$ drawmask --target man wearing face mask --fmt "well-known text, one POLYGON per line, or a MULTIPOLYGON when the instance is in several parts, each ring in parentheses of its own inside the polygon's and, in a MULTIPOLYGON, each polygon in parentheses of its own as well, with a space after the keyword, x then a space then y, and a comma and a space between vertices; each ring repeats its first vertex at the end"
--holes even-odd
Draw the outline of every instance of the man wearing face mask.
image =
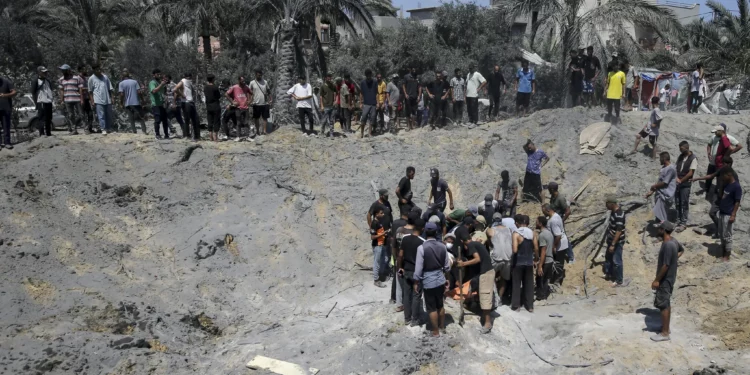
POLYGON ((451 210, 455 209, 454 208, 452 192, 448 186, 447 182, 439 177, 439 172, 437 168, 433 168, 430 170, 431 182, 431 186, 430 195, 428 199, 428 204, 432 202, 440 204, 440 211, 444 212, 447 203, 451 210), (446 200, 446 192, 450 200, 449 204, 446 200))

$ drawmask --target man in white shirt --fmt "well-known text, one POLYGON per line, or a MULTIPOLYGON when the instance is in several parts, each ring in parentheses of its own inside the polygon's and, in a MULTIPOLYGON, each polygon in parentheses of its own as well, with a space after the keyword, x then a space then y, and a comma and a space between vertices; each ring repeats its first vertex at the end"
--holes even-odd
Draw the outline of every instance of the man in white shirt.
POLYGON ((478 124, 478 92, 484 89, 487 83, 486 79, 477 71, 474 62, 469 67, 469 73, 466 80, 466 98, 467 110, 470 124, 469 128, 472 128, 478 124))
POLYGON ((565 263, 568 259, 567 250, 569 246, 568 238, 565 233, 562 218, 553 210, 549 204, 544 204, 542 207, 542 212, 548 219, 547 228, 554 236, 553 258, 558 265, 560 272, 554 275, 550 281, 561 286, 565 277, 565 272, 564 267, 565 263))
POLYGON ((303 76, 299 76, 299 83, 295 85, 286 92, 289 95, 297 101, 296 106, 298 110, 302 131, 305 136, 312 135, 313 133, 313 116, 312 111, 313 105, 312 101, 313 93, 312 87, 306 82, 306 78, 303 76), (308 132, 305 127, 305 117, 308 117, 310 126, 310 130, 308 132))
POLYGON ((88 89, 90 102, 95 104, 96 112, 103 136, 107 134, 108 129, 112 129, 116 130, 112 108, 113 101, 112 98, 113 87, 108 77, 103 73, 100 65, 96 64, 92 66, 93 73, 88 81, 88 89))
POLYGON ((32 98, 37 108, 37 114, 40 136, 51 136, 51 128, 53 107, 52 102, 53 97, 52 84, 48 77, 47 78, 48 70, 44 67, 40 65, 37 69, 37 77, 32 83, 32 98))
MULTIPOLYGON (((706 149, 708 160, 708 165, 706 175, 710 175, 716 172, 717 170, 715 162, 719 144, 721 137, 714 134, 715 130, 712 130, 712 134, 708 141, 706 149)), ((735 149, 734 153, 739 152, 743 146, 737 139, 728 133, 726 124, 722 123, 718 124, 723 128, 726 135, 731 144, 735 149)), ((711 188, 713 179, 706 179, 705 186, 706 197, 709 198, 709 194, 711 194, 711 188)))
POLYGON ((704 75, 703 71, 702 64, 698 63, 696 66, 696 70, 691 73, 690 84, 690 94, 688 100, 689 103, 688 108, 688 113, 697 113, 699 108, 702 103, 702 99, 699 95, 701 81, 704 75))
MULTIPOLYGON (((186 130, 192 132, 192 141, 196 142, 200 140, 200 125, 197 111, 195 103, 198 93, 192 81, 192 73, 185 73, 183 79, 176 85, 174 90, 175 98, 180 97, 183 99, 182 106, 186 124, 186 130), (190 129, 192 124, 192 130, 190 129)), ((187 137, 188 133, 182 136, 187 137)))
POLYGON ((660 91, 659 100, 660 111, 665 111, 666 109, 667 101, 668 99, 671 95, 671 86, 668 82, 660 91))

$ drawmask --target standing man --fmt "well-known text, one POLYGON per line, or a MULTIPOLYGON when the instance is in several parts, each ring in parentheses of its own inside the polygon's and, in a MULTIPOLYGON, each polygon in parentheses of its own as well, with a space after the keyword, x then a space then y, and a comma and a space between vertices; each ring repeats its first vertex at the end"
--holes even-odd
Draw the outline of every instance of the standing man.
POLYGON ((594 50, 593 46, 588 46, 586 51, 587 55, 583 59, 584 76, 583 89, 583 102, 591 110, 595 97, 595 91, 594 84, 598 79, 598 77, 602 69, 600 61, 597 57, 592 54, 594 50))
POLYGON ((488 238, 492 246, 492 250, 491 255, 493 267, 495 271, 495 282, 498 293, 497 297, 500 301, 505 294, 506 286, 511 279, 512 262, 513 252, 513 241, 512 230, 502 224, 502 217, 500 213, 495 213, 493 216, 492 226, 486 231, 488 238))
POLYGON ((517 72, 516 77, 515 88, 517 92, 516 103, 516 113, 519 118, 521 115, 520 108, 523 107, 523 116, 527 114, 530 103, 531 96, 535 93, 535 89, 536 85, 535 80, 535 72, 529 68, 528 61, 525 60, 521 62, 522 66, 517 72))
POLYGON ((386 284, 380 281, 381 274, 387 269, 387 252, 385 248, 386 240, 388 232, 381 223, 384 216, 384 208, 381 206, 376 206, 372 212, 374 219, 370 220, 370 216, 368 214, 368 219, 372 243, 374 260, 373 265, 373 269, 374 285, 379 288, 387 288, 386 284))
MULTIPOLYGON (((380 198, 373 203, 368 211, 367 218, 368 226, 372 226, 372 221, 376 215, 374 213, 378 207, 383 208, 383 215, 380 220, 380 224, 384 227, 385 230, 390 231, 393 221, 392 212, 392 208, 388 199, 388 189, 380 189, 378 192, 380 198)), ((386 255, 388 252, 386 249, 386 255)))
POLYGON ((619 67, 613 64, 610 67, 613 73, 609 75, 605 86, 605 90, 607 102, 607 116, 605 117, 605 121, 609 120, 612 125, 621 123, 620 116, 620 106, 622 98, 625 98, 626 94, 625 90, 626 84, 625 74, 623 71, 625 64, 621 64, 619 67), (613 106, 615 111, 615 117, 612 117, 613 106))
POLYGON ((606 207, 610 212, 609 222, 606 237, 607 251, 605 255, 604 271, 606 280, 613 282, 611 287, 619 287, 623 285, 623 260, 622 255, 626 237, 625 215, 613 194, 606 197, 606 207))
POLYGON ((537 217, 536 224, 536 228, 538 232, 538 246, 539 250, 538 259, 536 266, 536 300, 546 300, 550 293, 549 282, 553 272, 554 256, 553 250, 554 244, 554 237, 547 228, 548 220, 544 215, 537 217))
POLYGON ((338 101, 340 108, 340 114, 342 131, 345 133, 351 133, 351 120, 353 105, 353 94, 350 90, 350 79, 348 73, 344 75, 344 82, 337 82, 338 90, 338 101))
POLYGON ((141 124, 141 129, 144 134, 148 134, 142 112, 139 96, 141 89, 139 82, 131 78, 130 73, 125 69, 122 73, 123 79, 118 86, 118 90, 122 105, 129 115, 130 127, 132 133, 136 134, 137 132, 135 125, 136 117, 141 124))
POLYGON ((708 231, 705 235, 713 234, 713 238, 719 238, 718 232, 719 230, 719 213, 721 201, 725 190, 725 179, 724 175, 731 172, 735 181, 738 181, 738 177, 735 171, 732 169, 733 161, 731 156, 726 156, 723 160, 721 169, 709 175, 697 178, 693 178, 693 181, 707 180, 717 177, 717 182, 715 186, 713 186, 713 191, 709 196, 711 206, 709 210, 709 216, 714 223, 715 232, 708 231))
POLYGON ((507 170, 503 170, 501 173, 501 179, 498 183, 494 198, 500 203, 500 211, 503 217, 511 217, 515 216, 517 203, 518 189, 518 185, 516 181, 511 179, 507 170))
POLYGON ((420 325, 422 306, 422 286, 420 280, 415 277, 418 248, 424 244, 425 240, 421 235, 425 223, 421 218, 414 221, 412 232, 404 236, 399 244, 398 257, 398 278, 404 281, 402 284, 402 296, 405 324, 413 327, 420 325))
POLYGON ((14 149, 12 144, 10 134, 11 124, 10 122, 13 105, 12 104, 12 99, 17 93, 17 92, 12 81, 6 77, 0 76, 0 123, 2 123, 2 143, 0 143, 0 148, 14 149))
POLYGON ((376 120, 377 99, 378 89, 378 83, 373 78, 371 69, 365 69, 365 79, 360 84, 360 108, 362 111, 360 122, 361 138, 363 138, 366 125, 367 125, 368 119, 370 120, 369 136, 372 137, 372 131, 375 126, 376 120))
POLYGON ((219 133, 221 122, 221 93, 215 83, 215 76, 212 74, 208 74, 206 78, 207 82, 204 88, 204 95, 207 113, 207 126, 209 133, 210 140, 214 142, 219 142, 219 133))
POLYGON ((662 167, 659 174, 659 178, 657 183, 651 186, 650 190, 645 197, 648 198, 655 193, 655 203, 653 211, 657 221, 657 226, 668 220, 668 211, 671 206, 674 195, 676 191, 676 184, 677 173, 675 167, 671 164, 669 152, 662 152, 660 155, 660 160, 662 167))
POLYGON ((493 295, 495 279, 495 271, 492 265, 492 260, 488 251, 484 244, 486 237, 482 232, 475 232, 472 237, 466 248, 465 254, 468 261, 457 260, 457 266, 460 268, 475 266, 475 270, 472 274, 478 275, 478 293, 480 308, 482 311, 482 316, 480 322, 484 323, 480 333, 485 334, 490 333, 492 327, 491 314, 493 303, 493 295))
POLYGON ((568 254, 569 242, 564 229, 562 218, 551 208, 549 204, 544 204, 542 207, 542 213, 548 217, 548 221, 547 226, 554 238, 554 244, 553 248, 554 252, 554 261, 559 265, 560 273, 553 276, 551 282, 560 285, 563 283, 565 276, 565 263, 568 259, 568 254))
POLYGON ((387 83, 383 80, 382 76, 379 72, 376 76, 377 84, 377 94, 376 101, 377 105, 376 112, 376 121, 379 127, 379 132, 385 132, 386 126, 384 119, 385 108, 388 101, 387 83))
POLYGON ((302 132, 305 137, 312 135, 314 130, 312 109, 313 107, 312 99, 313 93, 312 87, 306 82, 306 78, 300 75, 298 78, 298 83, 288 90, 287 93, 297 101, 296 106, 298 113, 302 132), (310 131, 306 130, 305 125, 305 117, 307 117, 310 125, 310 131))
POLYGON ((321 122, 321 133, 326 134, 326 127, 330 126, 329 132, 325 135, 328 137, 333 137, 336 114, 334 103, 336 94, 336 87, 332 79, 333 79, 332 74, 328 73, 325 78, 325 81, 322 86, 320 92, 320 97, 321 109, 323 112, 323 118, 321 122))
POLYGON ((192 73, 189 72, 184 74, 184 78, 175 86, 175 95, 180 97, 182 101, 182 108, 185 116, 186 128, 189 132, 183 135, 188 137, 188 134, 192 134, 192 141, 197 143, 200 139, 200 126, 199 119, 196 107, 197 92, 192 81, 192 73))
MULTIPOLYGON (((712 134, 707 145, 706 149, 708 160, 708 167, 705 175, 710 175, 714 173, 719 169, 716 166, 716 158, 718 151, 719 144, 722 143, 723 138, 725 135, 729 143, 730 149, 733 150, 730 154, 735 153, 742 149, 742 144, 733 136, 727 133, 727 126, 723 123, 711 130, 712 134), (720 131, 716 130, 721 127, 720 131)), ((712 181, 714 179, 708 179, 705 183, 706 198, 710 198, 712 181)))
POLYGON ((418 107, 418 100, 422 95, 422 89, 416 76, 416 69, 412 67, 410 72, 404 76, 403 90, 404 96, 404 100, 406 111, 406 116, 408 116, 409 130, 412 130, 416 124, 416 118, 418 107))
POLYGON ((661 332, 651 337, 651 340, 658 342, 670 340, 670 333, 671 305, 670 300, 676 280, 678 264, 678 259, 682 256, 684 249, 680 243, 675 239, 671 235, 675 227, 673 223, 666 221, 659 228, 659 233, 662 239, 662 244, 659 252, 656 276, 652 284, 652 289, 656 291, 654 302, 654 306, 660 310, 662 323, 661 332))
POLYGON ((487 80, 477 71, 474 63, 469 64, 469 72, 466 81, 466 94, 467 110, 470 124, 469 128, 475 127, 478 123, 478 100, 479 92, 483 90, 487 84, 487 80))
POLYGON ((488 111, 488 118, 494 119, 498 114, 501 95, 501 87, 502 89, 502 94, 505 94, 507 85, 506 81, 500 69, 499 65, 495 65, 493 71, 488 78, 489 88, 490 103, 488 111))
MULTIPOLYGON (((425 235, 426 239, 422 245, 418 247, 414 275, 414 279, 420 282, 423 290, 425 305, 431 324, 433 337, 438 337, 441 332, 445 334, 445 312, 443 302, 444 302, 445 290, 447 284, 446 277, 446 273, 451 267, 446 245, 436 240, 438 235, 438 227, 433 223, 427 223, 425 226, 425 235)), ((412 288, 418 288, 417 284, 412 288)))
POLYGON ((636 140, 633 151, 630 153, 634 155, 637 151, 637 148, 642 138, 648 137, 651 150, 651 157, 655 159, 656 151, 656 144, 658 139, 660 126, 664 116, 661 113, 661 109, 655 104, 658 104, 658 97, 652 97, 651 101, 654 106, 652 113, 651 112, 649 123, 642 129, 640 133, 636 135, 636 140))
POLYGON ((539 251, 538 240, 536 233, 528 227, 529 223, 529 217, 525 215, 519 215, 519 220, 515 221, 519 228, 513 235, 513 252, 516 258, 515 266, 513 270, 512 295, 511 309, 516 312, 519 308, 521 303, 521 291, 523 288, 524 300, 524 306, 528 312, 533 313, 534 291, 534 260, 538 258, 539 251))
POLYGON ((550 195, 550 205, 552 209, 562 217, 564 223, 567 220, 570 214, 570 207, 565 196, 561 195, 559 192, 559 185, 555 182, 550 182, 548 185, 548 191, 550 195))
MULTIPOLYGON (((238 76, 238 84, 237 84, 229 88, 225 95, 231 102, 231 111, 234 113, 235 121, 237 128, 235 141, 241 141, 241 129, 247 125, 247 120, 249 107, 250 97, 253 97, 253 93, 246 83, 245 76, 238 76)), ((252 139, 250 137, 253 132, 249 132, 248 139, 252 139)), ((261 114, 261 110, 257 113, 261 114)))
POLYGON ((624 64, 624 69, 622 70, 627 72, 626 79, 626 91, 625 95, 626 101, 626 107, 629 111, 632 108, 634 92, 634 88, 636 87, 636 73, 634 67, 627 60, 624 64))
POLYGON ((678 233, 685 230, 689 220, 689 209, 691 185, 695 170, 697 169, 697 159, 694 154, 690 151, 688 141, 682 141, 679 145, 680 153, 676 165, 677 177, 676 181, 677 187, 677 191, 675 195, 678 218, 676 230, 678 233))
POLYGON ((702 103, 702 100, 700 96, 700 91, 701 83, 704 74, 702 64, 698 63, 695 70, 693 71, 691 75, 690 94, 688 100, 688 113, 697 113, 699 108, 702 103))
POLYGON ((152 112, 154 119, 154 128, 156 139, 160 139, 161 137, 159 127, 161 122, 164 133, 164 138, 169 140, 169 116, 165 104, 165 97, 168 83, 170 82, 164 77, 159 69, 154 69, 152 73, 153 78, 149 83, 149 94, 152 108, 152 112))
POLYGON ((77 128, 81 123, 83 116, 81 102, 82 102, 84 82, 79 76, 72 74, 71 67, 67 64, 60 66, 63 76, 57 81, 60 88, 60 97, 63 101, 65 106, 65 111, 68 122, 68 128, 69 134, 74 135, 78 134, 77 128))
MULTIPOLYGON (((171 75, 166 75, 167 85, 167 89, 166 93, 168 117, 170 119, 175 118, 180 126, 182 137, 187 138, 190 133, 183 119, 182 112, 182 101, 179 95, 175 95, 175 89, 177 84, 172 81, 171 75)), ((170 124, 170 129, 174 135, 176 133, 170 124)))
POLYGON ((447 115, 447 100, 450 95, 450 85, 445 80, 441 72, 437 71, 436 74, 436 79, 427 89, 427 94, 430 99, 432 99, 432 115, 430 121, 431 128, 435 129, 435 123, 440 112, 441 127, 445 127, 447 115))
POLYGON ((413 195, 411 187, 411 182, 415 175, 415 168, 409 165, 406 169, 406 175, 401 179, 395 192, 399 200, 398 204, 401 215, 402 214, 410 212, 414 206, 412 199, 413 195))
POLYGON ((735 172, 731 168, 722 175, 724 187, 719 205, 718 226, 718 233, 721 243, 722 253, 724 262, 728 262, 730 258, 732 250, 732 228, 735 221, 742 197, 742 189, 739 183, 735 177, 735 172))
POLYGON ((532 199, 536 201, 543 204, 544 200, 542 190, 541 173, 541 169, 549 159, 547 155, 544 151, 537 149, 533 142, 529 138, 523 148, 527 155, 527 163, 524 181, 522 203, 532 199))
POLYGON ((87 68, 85 64, 80 64, 78 67, 78 75, 79 79, 83 82, 82 95, 82 99, 81 104, 82 108, 83 118, 86 123, 85 133, 89 134, 93 132, 92 126, 93 122, 93 113, 92 104, 89 96, 87 84, 88 78, 87 68))
POLYGON ((398 109, 399 103, 401 97, 400 90, 398 87, 398 74, 394 74, 392 77, 391 82, 389 82, 386 88, 387 93, 388 97, 388 113, 391 123, 394 127, 398 126, 398 118, 400 117, 400 113, 398 109))
POLYGON ((103 135, 107 135, 107 130, 114 126, 112 109, 113 99, 112 101, 113 87, 109 78, 103 73, 99 64, 92 65, 93 74, 88 81, 88 88, 90 100, 95 105, 100 127, 103 135))
POLYGON ((466 80, 462 76, 460 69, 456 68, 454 72, 454 76, 450 82, 453 107, 452 107, 455 123, 461 124, 463 120, 463 114, 465 101, 466 85, 466 80))
MULTIPOLYGON (((270 107, 272 104, 272 94, 270 86, 267 81, 264 80, 262 70, 256 68, 255 75, 255 79, 248 85, 252 101, 253 115, 253 119, 257 133, 255 134, 262 136, 267 134, 267 122, 270 115, 270 107)), ((332 100, 333 95, 331 95, 331 103, 329 103, 329 107, 333 109, 332 100)), ((333 122, 331 122, 331 134, 333 130, 333 122)))
POLYGON ((32 98, 37 109, 38 124, 40 136, 51 136, 53 108, 52 102, 53 100, 53 93, 52 84, 48 77, 48 70, 43 66, 39 66, 37 69, 37 77, 32 82, 31 86, 32 94, 32 98))
POLYGON ((452 193, 446 181, 439 177, 439 170, 435 168, 430 169, 431 182, 431 188, 427 204, 434 203, 440 205, 440 211, 444 212, 447 203, 452 211, 454 208, 454 202, 452 193), (446 201, 446 192, 450 200, 450 202, 446 201))
POLYGON ((571 107, 579 106, 581 95, 583 91, 583 80, 584 78, 582 62, 577 51, 574 49, 570 51, 570 56, 571 60, 568 67, 571 75, 570 92, 572 101, 571 102, 571 107))

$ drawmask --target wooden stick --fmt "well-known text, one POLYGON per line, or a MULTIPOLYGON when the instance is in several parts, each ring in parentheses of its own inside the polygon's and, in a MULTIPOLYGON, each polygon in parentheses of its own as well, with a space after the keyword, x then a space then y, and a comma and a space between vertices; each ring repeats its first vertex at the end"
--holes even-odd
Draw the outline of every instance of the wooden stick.
POLYGON ((331 313, 335 308, 336 307, 338 302, 336 302, 326 315, 325 318, 328 318, 331 313))
POLYGON ((590 177, 573 196, 572 199, 573 202, 577 201, 577 200, 593 179, 593 177, 590 177))
POLYGON ((464 273, 463 267, 459 267, 459 283, 460 307, 459 324, 462 328, 464 324, 464 305, 463 284, 463 271, 464 273))

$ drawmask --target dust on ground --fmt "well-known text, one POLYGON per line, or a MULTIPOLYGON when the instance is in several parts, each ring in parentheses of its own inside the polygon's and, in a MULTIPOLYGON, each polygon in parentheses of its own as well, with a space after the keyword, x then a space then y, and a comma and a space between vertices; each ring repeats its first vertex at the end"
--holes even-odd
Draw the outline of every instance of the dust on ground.
MULTIPOLYGON (((420 130, 370 139, 306 138, 292 127, 282 128, 259 143, 204 143, 185 162, 177 163, 189 141, 158 142, 147 137, 121 134, 41 138, 0 153, 0 247, 2 255, 0 374, 251 374, 244 365, 257 354, 320 369, 327 374, 371 373, 388 374, 603 373, 689 373, 715 362, 730 373, 750 373, 750 292, 746 248, 750 218, 741 210, 735 225, 735 256, 731 263, 716 262, 717 242, 688 230, 675 236, 688 250, 681 260, 673 301, 672 342, 655 344, 648 338, 660 322, 650 289, 660 244, 643 228, 652 215, 648 204, 629 214, 624 261, 630 287, 614 290, 602 279, 600 266, 587 269, 586 259, 604 228, 595 225, 604 215, 603 196, 614 192, 624 201, 640 201, 657 176, 659 165, 643 152, 620 159, 614 154, 631 150, 635 134, 648 119, 648 113, 625 113, 604 156, 579 155, 578 134, 586 125, 601 120, 601 111, 580 109, 540 111, 528 117, 487 124, 476 129, 420 130), (478 317, 470 312, 462 329, 448 317, 448 335, 435 340, 425 336, 423 328, 407 327, 388 301, 387 291, 372 286, 370 271, 361 271, 356 264, 372 264, 365 215, 375 196, 371 183, 393 190, 409 164, 418 168, 413 184, 416 202, 423 207, 428 195, 429 167, 437 166, 453 190, 458 208, 477 203, 495 188, 501 170, 508 169, 516 180, 522 177, 526 159, 521 147, 529 137, 552 158, 543 171, 543 180, 560 182, 562 194, 572 195, 587 179, 592 181, 576 203, 566 230, 579 243, 564 286, 547 302, 537 304, 534 314, 511 312, 506 305, 498 309, 492 334, 480 335, 478 317), (553 366, 535 356, 530 345, 546 360, 559 364, 612 363, 582 369, 553 366)), ((688 140, 699 159, 699 175, 706 169, 704 150, 712 126, 722 121, 739 140, 749 134, 743 116, 697 116, 670 112, 662 124, 660 147, 676 156, 678 142, 688 140)), ((709 223, 707 201, 694 193, 690 220, 699 228, 709 223)), ((743 153, 734 164, 744 184, 750 170, 743 153)), ((538 216, 538 205, 521 205, 519 212, 538 216)), ((447 302, 448 314, 457 316, 457 304, 447 302)))

